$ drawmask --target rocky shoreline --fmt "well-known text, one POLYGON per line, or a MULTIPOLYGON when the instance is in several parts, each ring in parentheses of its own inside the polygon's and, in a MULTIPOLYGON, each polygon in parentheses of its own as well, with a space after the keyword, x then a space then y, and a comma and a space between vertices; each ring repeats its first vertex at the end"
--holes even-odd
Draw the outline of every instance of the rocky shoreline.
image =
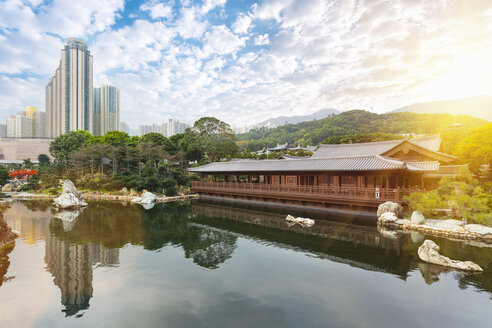
MULTIPOLYGON (((85 200, 103 200, 126 201, 130 202, 140 195, 120 195, 102 194, 95 192, 81 192, 85 200)), ((60 195, 29 194, 31 193, 20 193, 18 194, 11 194, 11 199, 25 200, 44 199, 49 199, 49 200, 57 198, 60 195)), ((190 194, 192 195, 172 196, 174 197, 156 196, 156 203, 164 203, 169 202, 190 200, 199 198, 199 194, 190 194)))
POLYGON ((483 242, 488 244, 492 244, 492 228, 490 227, 477 224, 466 224, 459 220, 447 219, 449 220, 440 220, 426 219, 419 213, 413 213, 412 220, 404 219, 400 219, 398 214, 400 210, 390 209, 385 213, 386 209, 378 210, 378 225, 390 230, 414 232, 422 233, 439 237, 458 240, 483 242))

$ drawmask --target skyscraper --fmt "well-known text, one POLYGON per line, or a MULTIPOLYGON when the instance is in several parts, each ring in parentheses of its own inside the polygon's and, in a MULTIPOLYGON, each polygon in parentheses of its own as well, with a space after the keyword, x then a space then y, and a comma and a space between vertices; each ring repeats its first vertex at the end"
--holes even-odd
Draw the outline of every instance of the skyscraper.
POLYGON ((88 44, 78 39, 68 38, 67 43, 61 51, 61 58, 60 63, 55 73, 46 87, 45 99, 46 103, 46 126, 48 137, 56 137, 67 132, 79 130, 86 130, 92 133, 93 131, 92 123, 93 103, 93 59, 88 49, 88 44))
POLYGON ((103 135, 110 131, 119 130, 120 126, 120 115, 119 88, 108 85, 103 85, 99 88, 94 88, 93 125, 93 131, 94 135, 103 135))
POLYGON ((123 122, 120 122, 120 131, 125 132, 128 134, 130 134, 130 129, 129 125, 125 122, 121 121, 123 122))
POLYGON ((39 111, 38 111, 33 114, 33 122, 32 120, 33 129, 32 136, 35 137, 41 138, 46 137, 46 125, 45 127, 46 117, 45 112, 39 111))
POLYGON ((7 137, 12 138, 16 137, 16 116, 14 115, 9 115, 6 117, 7 133, 7 137))
POLYGON ((32 119, 26 116, 21 114, 23 112, 19 112, 15 120, 15 137, 18 138, 28 138, 32 137, 32 119))

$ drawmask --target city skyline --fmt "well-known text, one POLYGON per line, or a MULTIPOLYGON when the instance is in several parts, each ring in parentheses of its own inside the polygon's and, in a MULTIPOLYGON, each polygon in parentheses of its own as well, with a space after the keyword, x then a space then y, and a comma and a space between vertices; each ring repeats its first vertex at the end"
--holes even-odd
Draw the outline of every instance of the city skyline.
POLYGON ((323 108, 335 108, 342 111, 355 108, 372 109, 379 113, 418 102, 460 98, 491 93, 492 66, 487 55, 492 47, 492 4, 488 1, 444 2, 440 5, 435 2, 396 1, 389 3, 374 1, 242 1, 116 1, 107 2, 67 3, 42 1, 5 5, 0 16, 2 31, 0 45, 0 54, 4 60, 0 67, 0 96, 3 101, 0 111, 3 116, 14 113, 29 103, 42 109, 43 92, 40 88, 55 69, 54 59, 68 36, 85 39, 98 61, 94 67, 94 85, 115 83, 121 90, 121 120, 129 122, 132 127, 175 117, 181 121, 191 123, 202 116, 214 116, 232 125, 257 123, 269 117, 312 113, 323 108))

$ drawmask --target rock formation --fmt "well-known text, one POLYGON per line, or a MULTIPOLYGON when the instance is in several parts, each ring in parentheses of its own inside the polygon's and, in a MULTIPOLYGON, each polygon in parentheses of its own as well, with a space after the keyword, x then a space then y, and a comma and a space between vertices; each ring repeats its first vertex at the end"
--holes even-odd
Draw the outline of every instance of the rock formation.
POLYGON ((388 201, 384 203, 383 203, 378 206, 377 215, 380 218, 382 214, 387 212, 391 212, 395 214, 398 218, 401 218, 403 213, 403 207, 397 203, 396 203, 388 201))
POLYGON ((83 197, 77 190, 75 186, 69 179, 64 181, 62 195, 54 199, 54 206, 61 209, 67 209, 80 208, 88 205, 83 201, 83 197))
POLYGON ((294 217, 288 214, 285 220, 288 222, 290 222, 296 224, 296 223, 306 227, 312 227, 315 223, 315 221, 311 219, 308 218, 294 217))
POLYGON ((424 223, 425 219, 425 218, 421 212, 419 211, 413 211, 412 215, 411 216, 411 220, 410 218, 411 223, 416 224, 420 224, 424 223))
POLYGON ((483 271, 483 269, 478 265, 470 261, 463 261, 452 260, 447 257, 443 256, 439 253, 440 247, 431 240, 425 240, 423 244, 419 247, 418 252, 420 259, 426 262, 444 266, 453 268, 465 271, 483 271))
POLYGON ((153 193, 149 192, 143 192, 145 193, 141 196, 143 197, 137 197, 133 198, 132 202, 142 205, 145 209, 149 209, 153 207, 154 206, 156 201, 156 197, 153 193))

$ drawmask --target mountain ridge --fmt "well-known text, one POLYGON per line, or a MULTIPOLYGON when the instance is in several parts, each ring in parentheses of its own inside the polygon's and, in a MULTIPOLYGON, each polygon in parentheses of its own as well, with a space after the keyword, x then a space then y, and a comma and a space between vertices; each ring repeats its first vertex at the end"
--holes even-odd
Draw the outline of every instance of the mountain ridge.
POLYGON ((480 96, 476 96, 451 100, 441 100, 426 102, 416 103, 402 107, 398 109, 387 112, 388 113, 408 112, 417 113, 425 113, 454 114, 452 115, 462 114, 469 115, 474 117, 492 121, 492 95, 484 95, 480 96))

